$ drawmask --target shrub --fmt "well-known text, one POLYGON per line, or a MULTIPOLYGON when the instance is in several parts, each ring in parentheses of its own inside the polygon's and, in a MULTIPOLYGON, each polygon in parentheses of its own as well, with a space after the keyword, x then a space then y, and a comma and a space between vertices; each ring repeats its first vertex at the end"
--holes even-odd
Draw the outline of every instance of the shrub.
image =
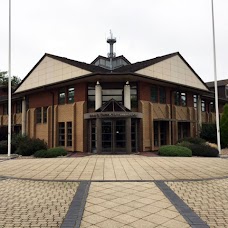
POLYGON ((189 149, 191 149, 192 153, 193 156, 197 156, 210 157, 217 157, 219 153, 218 149, 215 148, 205 144, 200 144, 202 145, 197 144, 194 144, 190 145, 189 149))
POLYGON ((159 148, 158 153, 159 155, 164 156, 174 156, 187 157, 191 157, 192 155, 192 154, 191 150, 186 147, 180 146, 170 145, 166 145, 168 146, 163 146, 159 148))
POLYGON ((0 154, 7 154, 8 150, 8 141, 7 140, 3 140, 1 141, 0 142, 0 154))
POLYGON ((60 156, 64 156, 67 155, 67 151, 63 148, 58 147, 56 148, 52 148, 48 150, 41 150, 37 151, 34 155, 35 157, 44 158, 52 158, 60 156))
POLYGON ((33 155, 36 151, 44 149, 45 150, 47 149, 47 145, 44 140, 38 139, 32 139, 27 136, 22 136, 18 141, 18 143, 17 148, 15 152, 23 156, 28 156, 33 155))
POLYGON ((189 147, 193 144, 187 141, 183 141, 181 142, 176 144, 177 146, 181 146, 189 148, 189 147))
POLYGON ((221 143, 222 147, 227 147, 228 145, 228 104, 225 104, 223 112, 220 123, 221 139, 221 143))
POLYGON ((202 127, 200 135, 200 137, 212 143, 217 143, 217 135, 216 124, 203 124, 202 127))
POLYGON ((199 137, 186 137, 188 138, 184 138, 178 141, 179 143, 184 141, 187 142, 194 144, 202 144, 206 142, 205 140, 199 137))

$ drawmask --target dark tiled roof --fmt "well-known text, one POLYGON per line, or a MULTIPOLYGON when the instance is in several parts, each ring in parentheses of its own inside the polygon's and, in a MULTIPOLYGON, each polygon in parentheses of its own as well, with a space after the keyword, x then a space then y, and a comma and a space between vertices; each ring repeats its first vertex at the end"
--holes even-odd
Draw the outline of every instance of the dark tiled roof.
MULTIPOLYGON (((221 80, 217 81, 217 86, 224 86, 228 84, 228 79, 224 79, 226 80, 221 80)), ((214 88, 214 81, 210 82, 208 82, 206 83, 208 87, 212 88, 213 86, 214 88)))
POLYGON ((85 62, 81 62, 74 60, 72 60, 67 58, 54 55, 46 53, 46 54, 44 55, 57 60, 68 64, 73 66, 81 68, 85 70, 87 70, 91 72, 107 72, 107 70, 101 67, 90 64, 84 63, 85 62))
POLYGON ((176 53, 172 53, 167 55, 162 56, 147 60, 128 65, 115 69, 114 72, 134 72, 149 66, 157 63, 172 57, 176 55, 180 55, 179 54, 178 52, 174 52, 176 53))
MULTIPOLYGON (((115 60, 116 59, 123 59, 126 63, 131 64, 131 62, 122 55, 112 58, 115 60)), ((98 57, 91 62, 91 64, 95 64, 95 63, 98 59, 102 59, 109 60, 109 58, 104 56, 99 55, 98 57)))

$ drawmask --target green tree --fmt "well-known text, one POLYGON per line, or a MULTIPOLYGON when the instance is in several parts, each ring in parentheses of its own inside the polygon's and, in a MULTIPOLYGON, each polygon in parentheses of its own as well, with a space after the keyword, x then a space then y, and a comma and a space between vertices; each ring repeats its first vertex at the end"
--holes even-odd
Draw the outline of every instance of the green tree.
MULTIPOLYGON (((8 85, 8 78, 7 71, 0 71, 0 85, 8 85)), ((11 84, 14 88, 15 87, 21 82, 21 79, 20 78, 16 76, 12 76, 11 79, 11 84)))
POLYGON ((222 147, 227 147, 228 145, 228 104, 225 104, 223 111, 223 112, 220 123, 221 140, 221 143, 222 147))

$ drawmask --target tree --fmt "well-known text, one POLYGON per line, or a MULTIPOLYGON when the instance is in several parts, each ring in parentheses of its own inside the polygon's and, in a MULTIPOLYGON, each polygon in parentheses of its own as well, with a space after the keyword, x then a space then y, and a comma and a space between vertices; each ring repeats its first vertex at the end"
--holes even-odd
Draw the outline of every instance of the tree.
POLYGON ((222 147, 227 147, 228 145, 228 104, 225 104, 223 111, 223 112, 220 123, 221 140, 221 143, 222 147))
MULTIPOLYGON (((0 85, 8 85, 8 78, 7 71, 0 71, 0 85)), ((12 87, 16 87, 21 81, 21 80, 20 78, 16 76, 12 76, 11 81, 11 85, 12 87)))

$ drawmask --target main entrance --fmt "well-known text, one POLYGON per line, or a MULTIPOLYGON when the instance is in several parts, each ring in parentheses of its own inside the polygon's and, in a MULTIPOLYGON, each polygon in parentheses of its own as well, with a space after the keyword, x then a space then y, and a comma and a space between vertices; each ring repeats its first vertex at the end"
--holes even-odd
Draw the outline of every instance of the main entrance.
POLYGON ((109 152, 113 153, 122 152, 126 152, 126 121, 124 120, 102 120, 102 152, 109 152))

